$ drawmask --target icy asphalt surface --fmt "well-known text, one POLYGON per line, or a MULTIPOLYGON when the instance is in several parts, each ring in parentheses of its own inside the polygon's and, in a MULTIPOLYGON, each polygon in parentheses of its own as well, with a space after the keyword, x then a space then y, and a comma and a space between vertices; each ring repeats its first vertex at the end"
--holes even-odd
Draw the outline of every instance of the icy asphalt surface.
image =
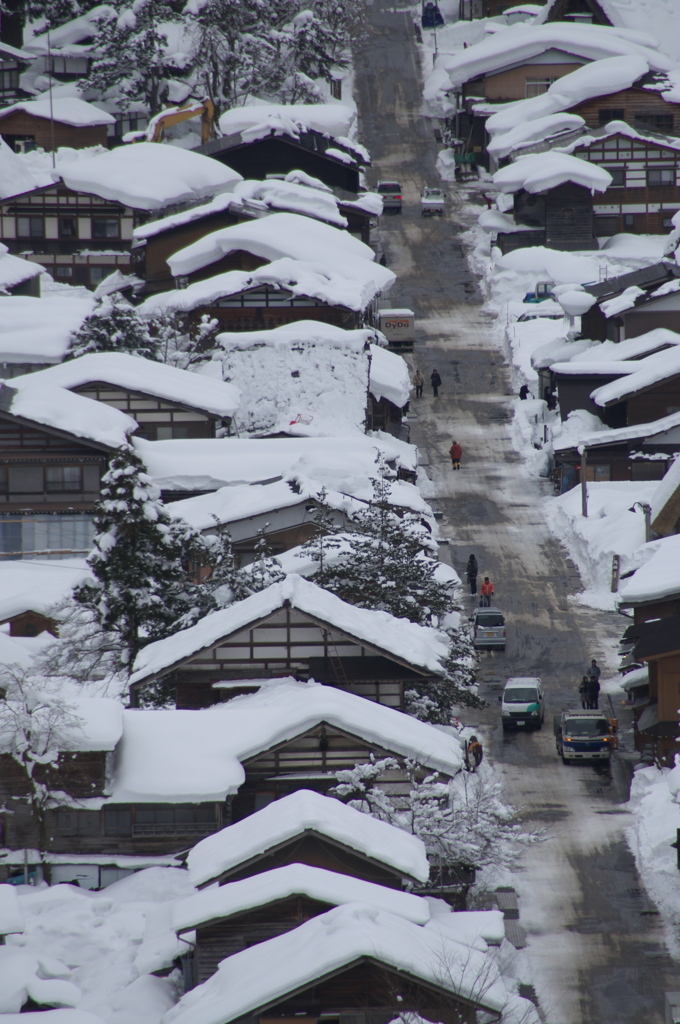
MULTIPOLYGON (((419 189, 439 183, 435 168, 436 148, 428 121, 421 116, 420 66, 411 13, 374 0, 364 41, 355 49, 356 89, 364 141, 373 157, 368 183, 390 177, 402 182, 404 213, 382 216, 381 232, 389 266, 399 274, 389 305, 412 307, 416 313, 418 331, 413 360, 427 379, 435 366, 444 381, 437 401, 426 384, 424 400, 413 402, 412 440, 419 446, 444 514, 440 534, 452 538, 450 557, 461 574, 470 551, 475 551, 482 575, 490 575, 496 587, 497 603, 507 614, 509 639, 506 653, 483 653, 480 667, 481 692, 492 704, 486 712, 475 712, 475 725, 482 723, 487 751, 501 772, 505 795, 532 828, 546 827, 548 840, 528 850, 512 881, 520 895, 521 922, 527 930, 535 985, 547 1024, 663 1024, 663 991, 678 989, 674 966, 666 952, 660 920, 644 891, 623 834, 630 820, 622 803, 627 799, 629 774, 624 757, 617 757, 611 770, 585 765, 563 766, 555 753, 551 714, 575 703, 577 682, 591 657, 602 658, 622 629, 623 620, 576 606, 567 597, 580 589, 576 569, 548 531, 539 504, 551 492, 549 483, 529 476, 511 442, 514 387, 464 255, 460 235, 470 221, 459 187, 446 183, 449 207, 445 219, 420 217, 419 189), (496 699, 507 676, 541 675, 547 690, 547 722, 540 733, 502 735, 496 699), (461 473, 452 473, 447 450, 455 437, 464 449, 461 473)), ((463 198, 481 201, 472 187, 463 198)))

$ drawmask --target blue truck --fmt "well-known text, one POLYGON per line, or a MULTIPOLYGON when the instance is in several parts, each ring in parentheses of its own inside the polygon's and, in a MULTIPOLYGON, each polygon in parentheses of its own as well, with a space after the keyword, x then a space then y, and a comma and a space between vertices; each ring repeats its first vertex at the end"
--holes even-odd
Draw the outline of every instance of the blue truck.
POLYGON ((617 748, 616 719, 609 719, 601 710, 569 710, 553 717, 557 752, 565 765, 581 760, 609 761, 613 749, 617 748))

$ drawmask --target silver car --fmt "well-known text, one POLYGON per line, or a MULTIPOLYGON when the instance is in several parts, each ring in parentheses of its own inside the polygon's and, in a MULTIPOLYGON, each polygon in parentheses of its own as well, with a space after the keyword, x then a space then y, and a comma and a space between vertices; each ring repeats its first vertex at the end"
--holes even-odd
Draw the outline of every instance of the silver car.
POLYGON ((402 189, 400 184, 395 181, 379 181, 377 187, 377 191, 381 196, 383 200, 383 208, 401 211, 402 207, 402 189))
POLYGON ((506 644, 506 631, 504 615, 497 607, 480 607, 475 609, 470 619, 473 644, 476 649, 493 648, 505 650, 506 644))

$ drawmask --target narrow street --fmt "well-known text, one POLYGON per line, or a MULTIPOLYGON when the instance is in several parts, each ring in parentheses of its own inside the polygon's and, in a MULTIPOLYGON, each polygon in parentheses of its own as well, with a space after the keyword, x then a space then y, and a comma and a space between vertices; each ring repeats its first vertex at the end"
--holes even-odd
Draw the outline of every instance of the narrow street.
POLYGON ((422 115, 420 63, 410 11, 397 11, 384 0, 372 4, 365 39, 355 52, 356 92, 363 138, 373 157, 368 183, 391 177, 403 184, 404 213, 382 216, 381 231, 389 266, 399 274, 389 304, 414 308, 419 334, 412 360, 428 380, 434 366, 444 379, 440 397, 434 401, 427 383, 423 400, 413 403, 412 440, 418 445, 444 514, 440 535, 451 540, 451 559, 461 575, 471 550, 477 555, 481 575, 490 574, 496 588, 496 602, 508 615, 507 653, 483 653, 480 668, 481 693, 491 702, 488 710, 473 713, 501 775, 506 798, 519 809, 529 829, 545 828, 547 839, 527 851, 515 878, 541 1008, 549 1024, 663 1024, 663 991, 678 988, 673 962, 666 953, 660 921, 644 891, 626 843, 628 771, 621 758, 609 770, 585 765, 564 766, 555 754, 551 714, 575 703, 577 681, 591 657, 603 657, 603 641, 621 633, 621 619, 572 604, 568 596, 579 591, 578 571, 546 528, 540 502, 552 492, 550 483, 530 476, 512 445, 513 388, 504 356, 496 343, 474 279, 466 263, 460 236, 467 226, 459 187, 448 183, 449 207, 446 218, 421 219, 418 197, 423 184, 437 184, 436 147, 429 123, 422 115), (540 675, 547 689, 547 720, 541 733, 502 735, 497 699, 507 676, 540 675), (463 446, 462 471, 453 475, 447 450, 454 438, 463 446))

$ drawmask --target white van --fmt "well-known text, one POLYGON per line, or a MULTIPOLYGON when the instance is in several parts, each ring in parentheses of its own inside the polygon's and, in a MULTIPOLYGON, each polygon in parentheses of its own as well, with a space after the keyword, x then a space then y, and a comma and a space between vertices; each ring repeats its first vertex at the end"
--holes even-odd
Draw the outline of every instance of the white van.
POLYGON ((514 677, 507 680, 501 700, 502 729, 506 730, 512 726, 541 729, 545 715, 545 699, 541 680, 536 677, 514 677))

